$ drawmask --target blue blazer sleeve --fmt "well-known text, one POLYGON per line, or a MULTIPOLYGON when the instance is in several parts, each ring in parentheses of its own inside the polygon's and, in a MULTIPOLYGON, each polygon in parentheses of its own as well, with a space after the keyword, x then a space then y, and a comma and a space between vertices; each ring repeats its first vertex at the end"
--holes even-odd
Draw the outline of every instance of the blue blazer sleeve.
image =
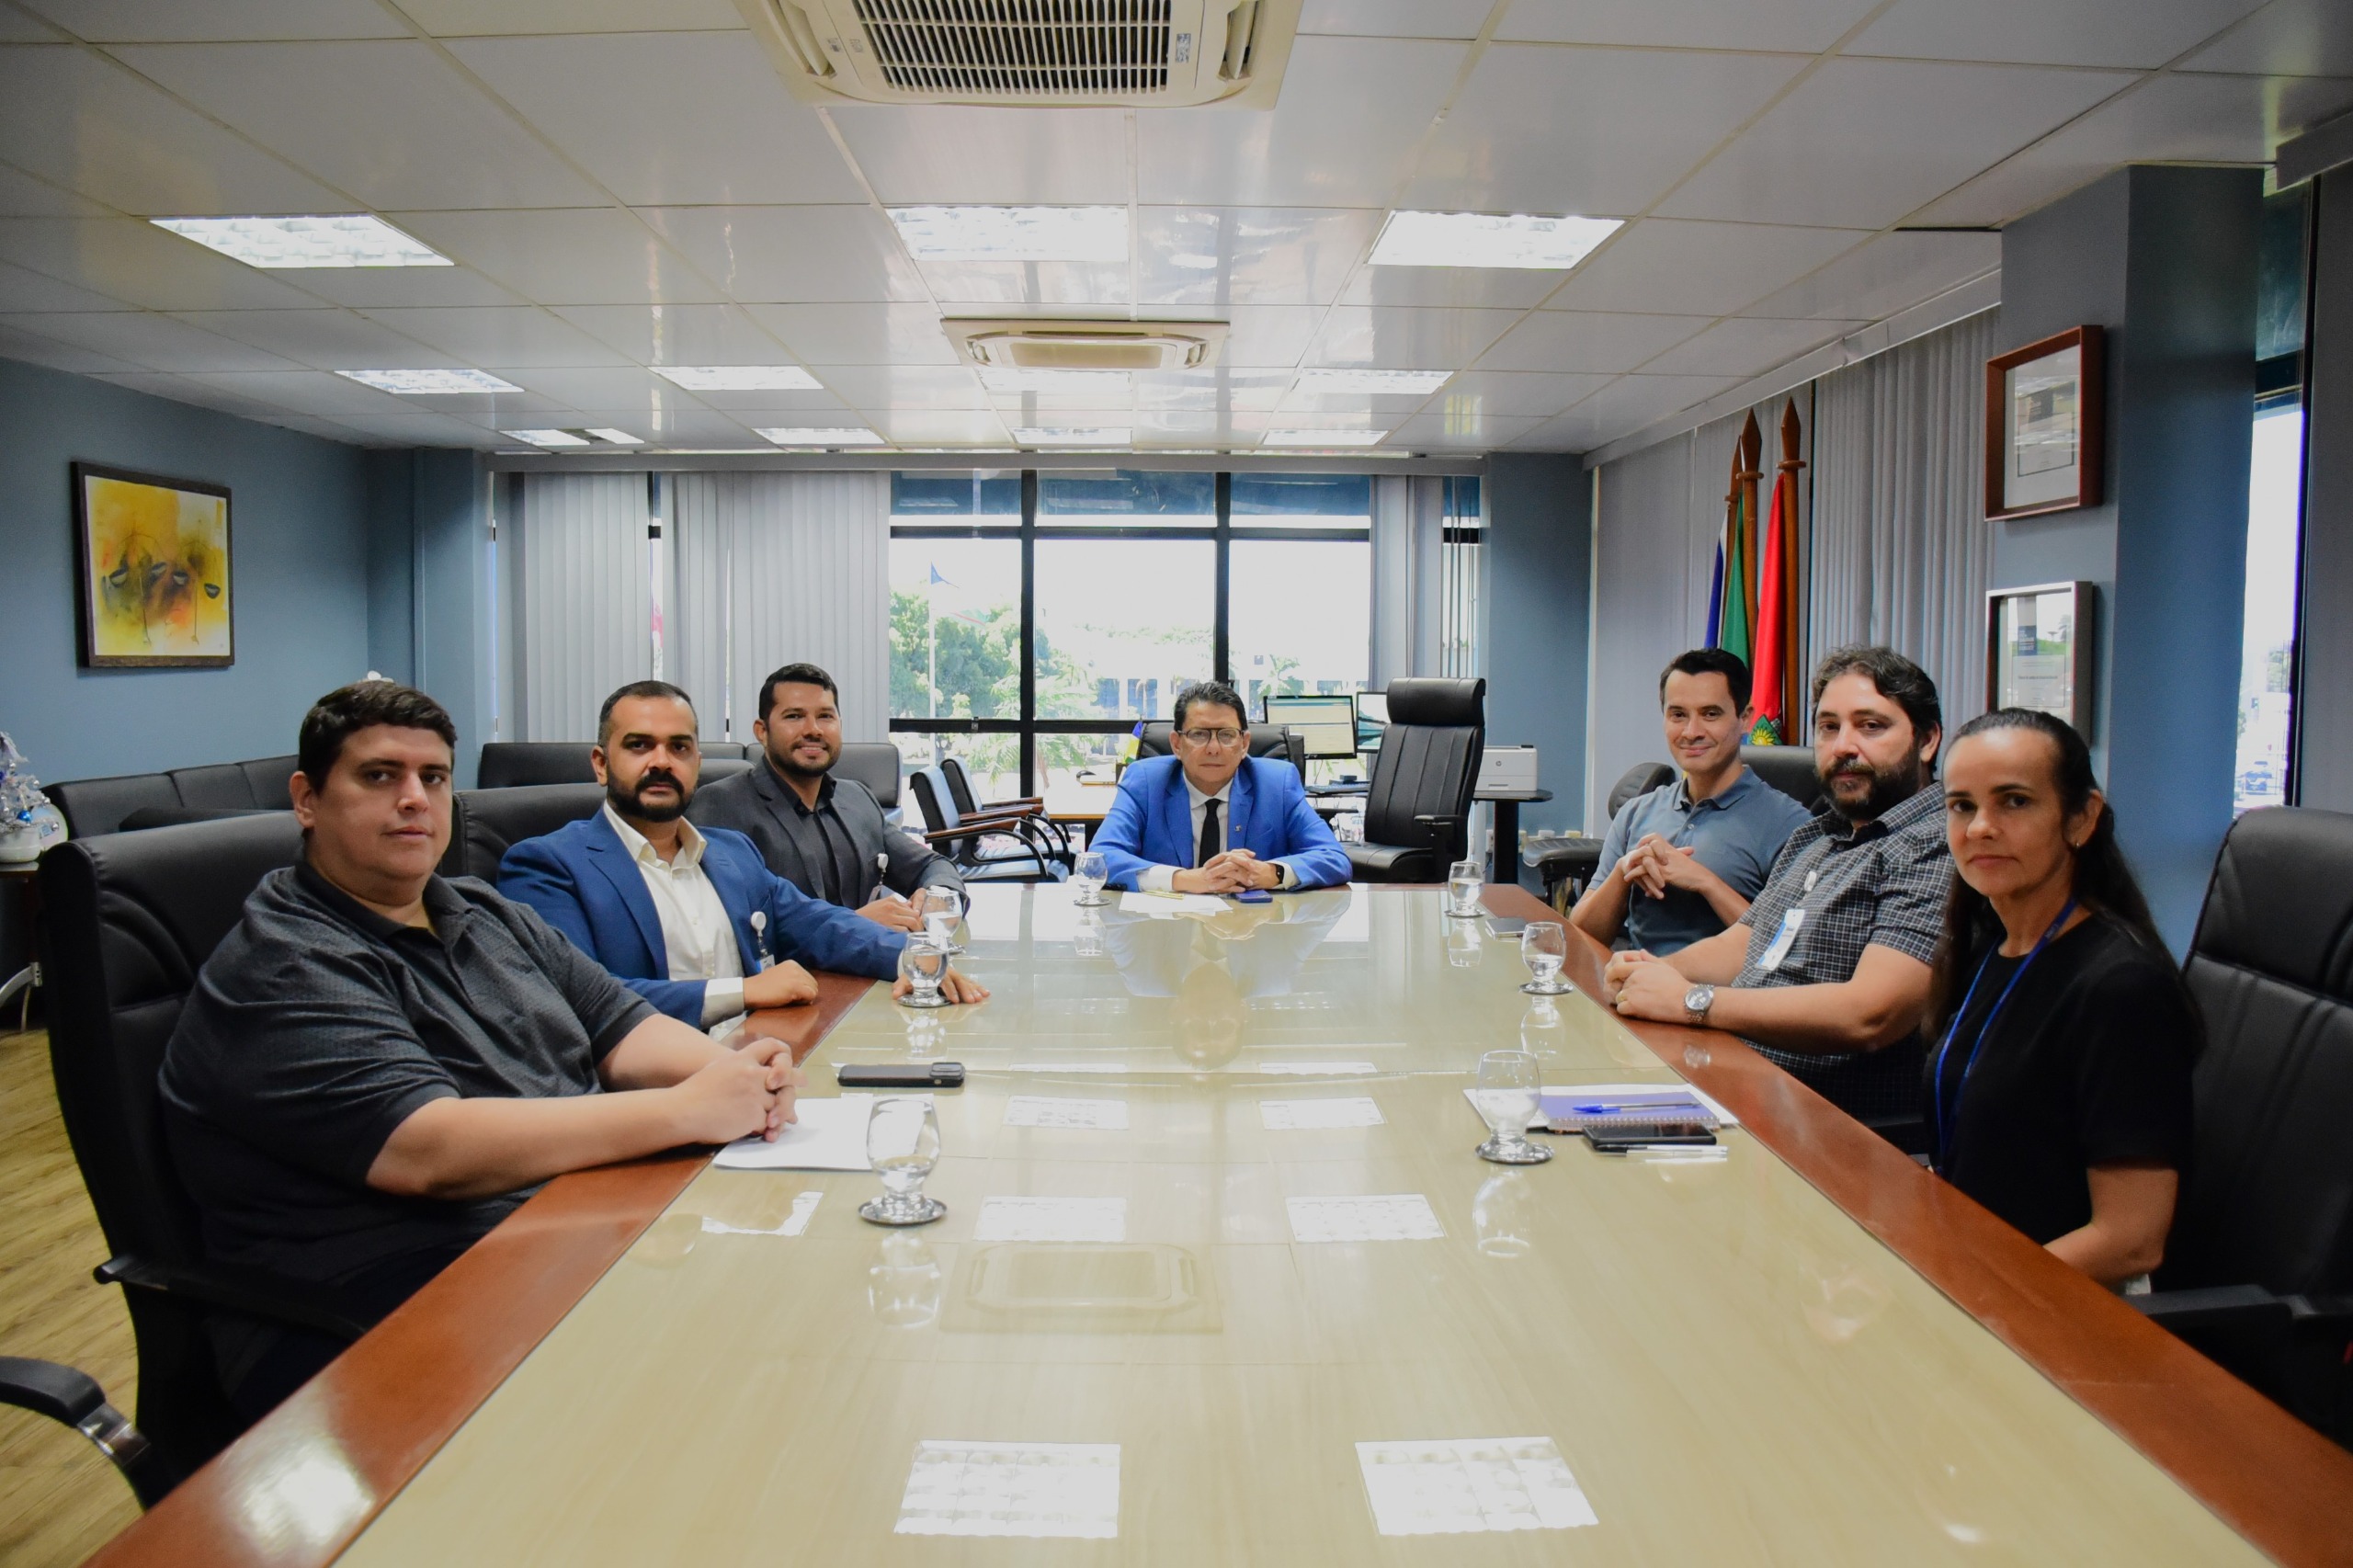
POLYGON ((1131 765, 1119 786, 1102 825, 1090 835, 1086 846, 1105 855, 1108 886, 1128 890, 1136 889, 1141 871, 1159 863, 1146 854, 1144 842, 1148 825, 1149 803, 1140 784, 1137 766, 1131 765))
POLYGON ((601 909, 591 905, 619 903, 608 896, 595 901, 584 896, 577 866, 562 854, 552 835, 518 842, 508 850, 499 868, 498 885, 501 894, 528 905, 622 983, 664 1014, 699 1029, 701 1024, 706 983, 654 977, 652 959, 625 908, 601 909))
POLYGON ((848 910, 807 894, 761 864, 756 868, 763 883, 771 953, 780 961, 796 960, 807 968, 887 981, 894 980, 905 937, 848 910))
POLYGON ((1344 884, 1350 880, 1352 866, 1345 849, 1338 842, 1326 823, 1314 812, 1294 772, 1286 789, 1283 835, 1287 850, 1275 858, 1291 869, 1300 887, 1312 888, 1344 884))

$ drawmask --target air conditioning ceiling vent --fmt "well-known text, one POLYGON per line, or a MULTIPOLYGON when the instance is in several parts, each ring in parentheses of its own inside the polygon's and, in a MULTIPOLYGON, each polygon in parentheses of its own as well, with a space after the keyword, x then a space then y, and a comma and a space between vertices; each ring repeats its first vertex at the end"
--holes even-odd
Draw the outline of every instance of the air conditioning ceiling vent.
POLYGON ((1215 366, 1229 328, 1222 321, 1146 322, 950 318, 941 324, 968 363, 983 369, 1077 372, 1140 371, 1200 369, 1215 366))
POLYGON ((1022 106, 1273 107, 1298 20, 1301 0, 736 0, 795 96, 814 101, 1022 106))

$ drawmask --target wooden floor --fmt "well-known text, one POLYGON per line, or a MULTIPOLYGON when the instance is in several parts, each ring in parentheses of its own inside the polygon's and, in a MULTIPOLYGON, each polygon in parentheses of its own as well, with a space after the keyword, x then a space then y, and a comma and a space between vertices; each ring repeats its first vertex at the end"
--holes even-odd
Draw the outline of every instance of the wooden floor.
MULTIPOLYGON (((44 1358, 74 1365, 97 1378, 117 1407, 131 1413, 136 1395, 133 1338, 119 1290, 97 1286, 90 1272, 108 1254, 61 1121, 51 1078, 47 1035, 0 1032, 0 1354, 44 1358)), ((139 1513, 131 1493, 103 1457, 76 1433, 25 1412, 0 1407, 0 1562, 10 1568, 47 1568, 77 1563, 139 1513)))

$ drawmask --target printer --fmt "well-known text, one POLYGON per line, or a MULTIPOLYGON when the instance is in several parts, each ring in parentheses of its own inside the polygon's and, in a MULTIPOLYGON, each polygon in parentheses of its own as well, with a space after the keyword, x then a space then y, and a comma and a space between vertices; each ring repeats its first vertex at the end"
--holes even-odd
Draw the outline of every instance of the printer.
POLYGON ((1474 798, 1492 799, 1530 795, 1539 789, 1538 748, 1530 745, 1487 745, 1483 751, 1474 798))

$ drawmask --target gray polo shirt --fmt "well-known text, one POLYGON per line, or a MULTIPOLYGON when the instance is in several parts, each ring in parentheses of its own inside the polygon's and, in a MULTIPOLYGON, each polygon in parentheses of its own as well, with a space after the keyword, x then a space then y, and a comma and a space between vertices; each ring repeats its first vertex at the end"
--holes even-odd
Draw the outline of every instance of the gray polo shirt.
MULTIPOLYGON (((1802 806, 1745 768, 1729 788, 1696 804, 1689 798, 1685 778, 1637 797, 1619 811, 1605 836, 1599 865, 1603 875, 1647 835, 1656 834, 1677 846, 1691 846, 1697 860, 1745 897, 1753 900, 1765 884, 1782 846, 1810 818, 1802 806)), ((1723 930, 1725 926, 1702 896, 1691 891, 1670 888, 1658 899, 1637 888, 1630 891, 1624 932, 1634 946, 1662 957, 1723 930)))

